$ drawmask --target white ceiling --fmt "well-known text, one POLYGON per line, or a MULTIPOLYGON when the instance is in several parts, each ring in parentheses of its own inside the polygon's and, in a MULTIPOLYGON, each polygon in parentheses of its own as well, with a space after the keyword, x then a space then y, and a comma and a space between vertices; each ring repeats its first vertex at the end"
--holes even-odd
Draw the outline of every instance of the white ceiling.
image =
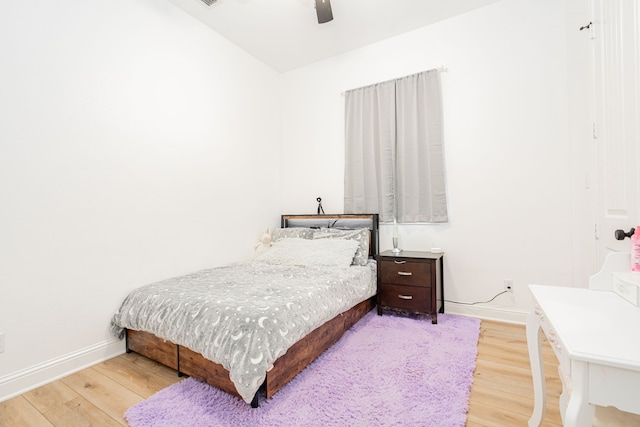
POLYGON ((201 0, 169 0, 174 4, 277 71, 284 72, 397 35, 467 12, 499 0, 331 0, 334 21, 323 24, 317 24, 314 0, 219 0, 210 7, 201 0))

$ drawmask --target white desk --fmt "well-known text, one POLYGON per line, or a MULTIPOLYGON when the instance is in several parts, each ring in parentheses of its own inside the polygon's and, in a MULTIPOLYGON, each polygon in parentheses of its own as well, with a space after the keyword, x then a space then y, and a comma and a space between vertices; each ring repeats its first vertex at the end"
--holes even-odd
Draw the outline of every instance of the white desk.
POLYGON ((567 379, 563 380, 563 392, 560 398, 560 407, 564 425, 570 427, 591 426, 594 413, 594 405, 613 406, 623 411, 640 414, 640 309, 611 291, 550 286, 529 285, 534 301, 534 307, 527 320, 526 331, 534 385, 534 411, 529 423, 529 427, 540 426, 544 415, 546 396, 541 350, 540 328, 547 337, 560 363, 560 367, 567 379))

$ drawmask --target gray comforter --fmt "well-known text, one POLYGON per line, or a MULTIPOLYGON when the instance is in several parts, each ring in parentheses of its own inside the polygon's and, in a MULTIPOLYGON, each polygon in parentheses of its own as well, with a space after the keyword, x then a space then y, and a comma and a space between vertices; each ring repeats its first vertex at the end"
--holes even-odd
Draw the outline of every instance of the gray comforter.
POLYGON ((284 354, 291 345, 322 324, 376 293, 375 261, 371 261, 367 266, 352 266, 347 268, 307 267, 269 264, 255 261, 200 271, 196 273, 167 280, 139 288, 130 293, 112 319, 112 332, 122 340, 125 328, 150 332, 161 338, 186 347, 200 353, 206 358, 222 365, 228 370, 238 392, 246 402, 250 402, 264 380, 267 371, 278 357, 284 354))

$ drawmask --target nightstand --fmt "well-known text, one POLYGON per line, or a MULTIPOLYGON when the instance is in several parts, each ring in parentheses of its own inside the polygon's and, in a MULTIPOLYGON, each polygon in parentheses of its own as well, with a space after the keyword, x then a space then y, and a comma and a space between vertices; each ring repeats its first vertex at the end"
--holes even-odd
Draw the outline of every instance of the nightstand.
POLYGON ((377 296, 378 314, 382 315, 384 309, 420 314, 430 314, 433 324, 437 324, 437 313, 444 313, 443 268, 443 253, 437 253, 414 251, 404 251, 396 255, 390 251, 384 251, 377 256, 377 296))

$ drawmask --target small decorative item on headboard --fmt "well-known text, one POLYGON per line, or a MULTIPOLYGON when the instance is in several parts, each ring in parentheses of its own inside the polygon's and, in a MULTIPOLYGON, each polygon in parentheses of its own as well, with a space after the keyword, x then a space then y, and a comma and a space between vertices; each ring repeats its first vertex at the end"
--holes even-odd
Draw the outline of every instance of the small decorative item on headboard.
POLYGON ((322 201, 321 197, 317 197, 316 201, 318 202, 317 213, 318 215, 322 214, 324 215, 325 213, 323 209, 321 201, 322 201))

